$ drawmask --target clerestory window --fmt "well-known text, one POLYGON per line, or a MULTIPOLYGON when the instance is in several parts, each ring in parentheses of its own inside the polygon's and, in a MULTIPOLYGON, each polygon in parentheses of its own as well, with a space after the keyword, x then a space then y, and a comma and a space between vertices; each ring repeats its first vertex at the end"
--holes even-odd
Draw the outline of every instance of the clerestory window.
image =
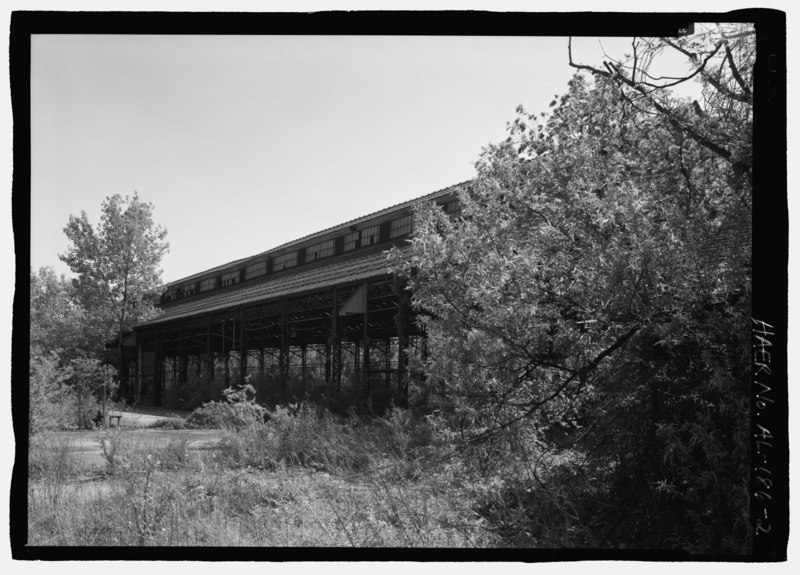
POLYGON ((335 245, 334 240, 329 240, 306 248, 306 255, 305 262, 308 263, 327 257, 334 255, 334 249, 335 245))
POLYGON ((411 233, 413 224, 413 214, 409 214, 398 219, 392 221, 390 227, 390 238, 396 238, 411 233))
POLYGON ((343 251, 350 251, 355 249, 359 237, 360 231, 356 231, 345 235, 344 239, 343 251))
POLYGON ((361 247, 363 247, 378 243, 380 235, 380 226, 376 225, 361 230, 361 247))
POLYGON ((258 277, 266 274, 266 261, 262 261, 251 265, 246 267, 245 274, 245 279, 248 280, 252 278, 258 277))
POLYGON ((273 263, 273 271, 278 271, 295 266, 297 263, 297 252, 295 251, 276 257, 273 263))
POLYGON ((456 199, 449 202, 445 204, 444 208, 446 213, 453 219, 460 218, 462 209, 460 200, 456 199))

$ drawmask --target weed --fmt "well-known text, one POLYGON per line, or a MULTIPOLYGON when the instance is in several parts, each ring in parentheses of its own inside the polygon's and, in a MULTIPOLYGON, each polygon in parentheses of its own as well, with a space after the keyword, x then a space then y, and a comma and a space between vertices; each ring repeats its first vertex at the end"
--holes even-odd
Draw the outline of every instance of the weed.
MULTIPOLYGON (((108 472, 98 482, 62 490, 56 506, 48 505, 41 490, 35 492, 29 507, 32 545, 178 545, 425 546, 490 546, 500 540, 487 527, 488 521, 474 513, 475 495, 453 479, 468 467, 438 464, 449 437, 439 433, 438 420, 395 409, 376 419, 334 415, 319 406, 303 403, 273 408, 264 419, 258 410, 240 410, 253 399, 247 388, 228 395, 225 407, 203 410, 228 421, 219 449, 198 452, 190 451, 187 435, 179 433, 166 444, 149 444, 146 435, 113 429, 98 434, 108 472), (68 503, 62 495, 71 493, 68 503)), ((64 486, 64 475, 55 474, 52 480, 64 486)))
POLYGON ((181 469, 187 467, 190 463, 188 448, 188 436, 184 433, 180 433, 168 441, 166 445, 155 450, 161 469, 181 469))
POLYGON ((106 462, 107 469, 110 474, 114 474, 120 456, 131 443, 129 436, 124 432, 122 428, 118 427, 117 428, 109 429, 103 431, 98 434, 98 441, 101 447, 103 457, 106 462))
POLYGON ((148 427, 151 429, 180 430, 186 429, 190 427, 182 417, 176 416, 170 416, 159 420, 148 427))
POLYGON ((63 495, 67 479, 75 475, 78 467, 78 461, 74 454, 73 442, 68 438, 59 435, 37 434, 31 440, 29 451, 29 479, 34 480, 39 480, 39 488, 45 502, 53 507, 57 506, 63 495))

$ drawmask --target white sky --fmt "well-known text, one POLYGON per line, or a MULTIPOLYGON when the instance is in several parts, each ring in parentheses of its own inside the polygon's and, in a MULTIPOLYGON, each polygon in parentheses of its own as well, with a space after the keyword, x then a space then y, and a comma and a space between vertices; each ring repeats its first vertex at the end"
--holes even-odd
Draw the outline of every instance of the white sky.
MULTIPOLYGON (((100 204, 107 195, 134 193, 155 205, 155 221, 167 229, 171 250, 162 261, 165 282, 263 251, 305 235, 471 178, 475 161, 486 144, 501 140, 518 104, 533 112, 546 111, 555 94, 563 94, 573 71, 567 64, 567 38, 529 37, 184 36, 39 35, 32 39, 32 187, 31 264, 35 270, 44 265, 69 275, 69 270, 57 257, 68 248, 63 229, 70 215, 86 211, 92 224, 99 223, 100 204)), ((598 63, 601 51, 598 39, 579 39, 572 54, 598 63)), ((602 46, 614 48, 615 40, 605 38, 602 46)))

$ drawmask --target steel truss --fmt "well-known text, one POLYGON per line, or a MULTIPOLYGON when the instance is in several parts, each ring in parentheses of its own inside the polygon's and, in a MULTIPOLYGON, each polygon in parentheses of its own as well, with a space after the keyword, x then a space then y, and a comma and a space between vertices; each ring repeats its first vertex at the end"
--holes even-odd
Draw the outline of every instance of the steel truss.
POLYGON ((207 380, 223 387, 250 382, 270 389, 271 396, 289 400, 300 391, 322 390, 327 396, 347 391, 378 406, 406 402, 408 391, 407 361, 409 353, 418 355, 424 347, 423 335, 410 309, 409 294, 395 278, 384 277, 364 283, 338 286, 314 292, 152 325, 137 331, 136 379, 130 399, 162 406, 166 395, 177 396, 188 381, 207 380), (366 307, 342 316, 343 306, 360 291, 366 290, 366 307))

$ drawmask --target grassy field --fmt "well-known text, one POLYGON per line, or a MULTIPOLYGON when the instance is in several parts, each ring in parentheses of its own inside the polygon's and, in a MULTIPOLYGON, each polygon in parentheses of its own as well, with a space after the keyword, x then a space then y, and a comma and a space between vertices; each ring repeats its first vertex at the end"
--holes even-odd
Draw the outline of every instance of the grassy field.
POLYGON ((39 546, 313 546, 492 547, 510 544, 499 535, 496 506, 490 501, 491 481, 474 475, 450 454, 449 446, 431 418, 416 418, 407 411, 396 410, 383 417, 369 421, 336 417, 303 404, 291 410, 278 409, 269 420, 244 417, 223 422, 222 439, 216 449, 188 449, 187 433, 177 430, 169 441, 156 444, 144 440, 145 434, 99 431, 96 438, 103 450, 103 464, 91 465, 81 458, 68 434, 40 434, 32 437, 29 459, 28 545, 39 546))

